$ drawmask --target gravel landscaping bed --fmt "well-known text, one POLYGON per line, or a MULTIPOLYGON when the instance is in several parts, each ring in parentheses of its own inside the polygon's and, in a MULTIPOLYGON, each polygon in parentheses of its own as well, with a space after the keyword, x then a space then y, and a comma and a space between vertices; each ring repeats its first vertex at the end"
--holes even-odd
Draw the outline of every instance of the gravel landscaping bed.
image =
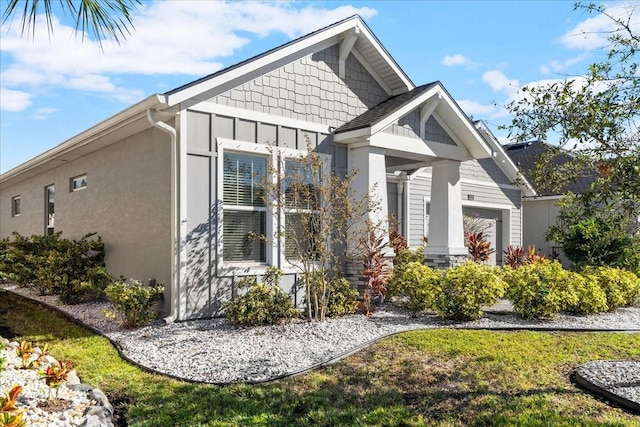
MULTIPOLYGON (((282 325, 247 328, 235 328, 222 319, 189 321, 166 324, 160 320, 150 326, 134 330, 123 329, 115 321, 104 316, 103 310, 112 308, 107 302, 73 305, 61 305, 55 296, 39 296, 27 289, 4 283, 5 290, 42 302, 56 308, 75 320, 86 325, 107 337, 115 344, 122 356, 147 370, 189 381, 218 384, 262 382, 297 374, 334 362, 367 346, 383 337, 410 330, 439 328, 470 329, 598 331, 626 331, 640 334, 640 307, 618 309, 614 312, 585 316, 559 315, 549 320, 525 320, 512 315, 508 302, 503 301, 488 311, 485 318, 471 322, 451 322, 430 313, 411 318, 408 313, 391 304, 386 304, 370 318, 360 314, 325 321, 321 323, 298 320, 282 325)), ((596 361, 578 368, 580 376, 632 402, 640 402, 640 361, 622 361, 612 362, 596 361)))

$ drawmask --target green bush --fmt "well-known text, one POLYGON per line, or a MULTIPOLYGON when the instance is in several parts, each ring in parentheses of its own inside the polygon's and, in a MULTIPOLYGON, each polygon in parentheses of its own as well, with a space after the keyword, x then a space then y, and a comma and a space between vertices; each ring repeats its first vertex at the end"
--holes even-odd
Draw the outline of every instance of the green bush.
POLYGON ((633 273, 619 268, 607 267, 587 267, 581 271, 582 274, 594 276, 598 282, 600 287, 606 295, 606 299, 609 311, 615 310, 616 308, 634 305, 640 303, 640 278, 633 273))
POLYGON ((400 296, 403 292, 404 281, 401 279, 403 275, 403 270, 407 267, 409 263, 415 262, 422 263, 424 260, 424 251, 423 247, 420 247, 415 250, 411 250, 407 248, 397 248, 396 255, 393 260, 393 269, 392 276, 388 283, 387 282, 386 296, 390 298, 396 296, 400 296))
POLYGON ((575 314, 588 314, 606 312, 608 309, 606 294, 599 285, 597 278, 591 275, 583 275, 573 272, 568 272, 568 276, 567 285, 571 287, 575 292, 577 296, 577 302, 566 307, 566 311, 575 314))
POLYGON ((264 283, 258 283, 254 277, 243 279, 238 288, 248 288, 247 292, 224 304, 225 316, 230 323, 239 326, 254 326, 275 324, 298 316, 299 312, 295 307, 291 299, 278 285, 282 271, 272 266, 267 272, 263 278, 264 283))
POLYGON ((104 245, 100 238, 92 239, 93 234, 88 234, 78 240, 61 239, 61 231, 48 236, 34 235, 26 238, 14 232, 13 240, 5 239, 0 243, 0 274, 3 278, 34 289, 41 294, 58 294, 63 304, 74 304, 101 294, 112 279, 108 274, 104 266, 104 245))
POLYGON ((400 305, 411 311, 412 315, 425 311, 433 309, 436 300, 439 287, 439 283, 442 279, 442 273, 432 269, 420 262, 416 261, 411 261, 398 270, 394 271, 395 295, 399 300, 400 305))
POLYGON ((139 281, 131 279, 129 284, 123 281, 119 281, 112 283, 106 287, 105 292, 108 299, 113 305, 116 313, 106 313, 111 316, 119 315, 125 327, 132 328, 144 326, 149 324, 155 319, 157 315, 153 310, 155 303, 160 300, 164 290, 164 285, 146 286, 139 281))
POLYGON ((326 313, 327 317, 338 317, 355 313, 358 309, 358 304, 357 299, 359 295, 358 291, 352 287, 350 282, 345 278, 339 277, 333 279, 329 284, 328 288, 329 294, 326 313))
POLYGON ((501 278, 495 273, 492 267, 474 262, 467 262, 460 266, 448 269, 440 282, 435 303, 435 310, 443 316, 459 320, 474 320, 483 316, 483 307, 494 305, 505 292, 505 285, 501 278))
POLYGON ((526 265, 516 269, 504 270, 504 278, 507 283, 506 297, 512 302, 516 314, 526 318, 550 317, 567 308, 574 306, 578 303, 578 296, 574 288, 570 283, 569 271, 563 269, 558 261, 542 262, 526 265))

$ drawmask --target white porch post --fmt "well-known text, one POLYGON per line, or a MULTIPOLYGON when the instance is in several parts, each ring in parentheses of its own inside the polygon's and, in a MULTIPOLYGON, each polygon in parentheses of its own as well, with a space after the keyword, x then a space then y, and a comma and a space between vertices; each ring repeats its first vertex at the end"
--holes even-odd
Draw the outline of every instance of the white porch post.
POLYGON ((427 264, 439 267, 448 267, 462 262, 466 257, 468 251, 464 244, 463 220, 460 175, 460 162, 453 160, 437 160, 432 163, 432 173, 429 227, 429 241, 425 251, 427 264))
MULTIPOLYGON (((374 200, 380 203, 379 210, 367 212, 357 224, 358 232, 366 231, 365 227, 367 218, 374 224, 381 224, 384 239, 388 242, 388 226, 387 222, 388 210, 386 175, 385 150, 380 148, 372 147, 368 145, 348 149, 348 170, 358 170, 351 183, 351 189, 355 192, 356 198, 360 199, 368 195, 374 200)), ((366 286, 362 274, 362 259, 348 259, 346 265, 346 278, 362 292, 366 286)), ((358 243, 358 236, 354 238, 349 238, 347 242, 347 250, 352 253, 358 243)), ((388 248, 389 256, 393 250, 388 248)))
POLYGON ((380 203, 379 210, 372 212, 368 212, 363 220, 369 219, 374 224, 381 224, 386 232, 387 227, 388 207, 386 176, 385 149, 368 146, 363 146, 350 149, 348 166, 349 170, 357 169, 358 171, 352 182, 352 188, 355 192, 358 199, 368 195, 375 201, 380 203))

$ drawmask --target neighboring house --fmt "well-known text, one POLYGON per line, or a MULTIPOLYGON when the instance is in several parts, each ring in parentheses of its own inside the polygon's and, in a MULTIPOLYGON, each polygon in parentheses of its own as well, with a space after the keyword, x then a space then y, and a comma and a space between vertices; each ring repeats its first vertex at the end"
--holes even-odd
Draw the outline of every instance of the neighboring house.
MULTIPOLYGON (((381 201, 382 211, 368 213, 374 221, 395 213, 411 246, 417 248, 428 234, 425 262, 442 267, 457 264, 466 258, 462 229, 462 213, 490 219, 499 263, 502 249, 521 243, 521 198, 535 194, 526 185, 514 184, 518 170, 491 135, 471 122, 439 81, 416 87, 358 16, 353 16, 245 61, 168 92, 149 97, 50 150, 0 176, 0 238, 16 231, 24 235, 63 231, 65 237, 75 238, 96 231, 106 243, 107 266, 114 275, 140 279, 153 278, 167 285, 162 310, 169 318, 182 320, 220 315, 221 303, 229 298, 238 276, 262 274, 273 264, 286 271, 282 286, 300 301, 296 286, 296 270, 286 260, 282 234, 271 245, 245 239, 252 232, 274 236, 278 217, 254 195, 255 183, 275 161, 272 144, 291 157, 305 152, 307 138, 336 174, 358 168, 353 186, 359 195, 371 192, 381 201)), ((359 275, 354 263, 347 273, 359 275)))
MULTIPOLYGON (((523 200, 523 246, 534 245, 543 255, 556 258, 560 256, 564 264, 569 264, 562 254, 562 248, 555 242, 546 240, 545 235, 551 225, 555 224, 559 211, 557 201, 569 192, 578 194, 588 189, 597 177, 597 172, 582 176, 574 182, 568 184, 558 190, 550 190, 546 188, 536 188, 537 195, 533 197, 526 196, 523 200)), ((536 163, 540 156, 550 148, 547 144, 537 141, 529 142, 508 144, 503 147, 507 154, 520 170, 525 178, 531 180, 531 173, 535 168, 536 163)), ((553 165, 561 165, 572 160, 572 154, 562 151, 552 159, 553 165)))

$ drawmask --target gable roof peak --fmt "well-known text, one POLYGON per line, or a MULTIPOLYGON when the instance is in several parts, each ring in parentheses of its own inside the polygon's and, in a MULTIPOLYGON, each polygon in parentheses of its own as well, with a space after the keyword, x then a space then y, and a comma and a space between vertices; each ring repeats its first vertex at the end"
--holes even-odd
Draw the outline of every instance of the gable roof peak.
POLYGON ((364 63, 389 94, 401 93, 413 89, 415 85, 397 63, 359 15, 355 14, 235 64, 164 93, 168 105, 173 106, 192 99, 203 100, 253 79, 258 75, 265 74, 286 64, 310 54, 340 43, 349 38, 353 38, 345 53, 353 52, 360 61, 364 63))

